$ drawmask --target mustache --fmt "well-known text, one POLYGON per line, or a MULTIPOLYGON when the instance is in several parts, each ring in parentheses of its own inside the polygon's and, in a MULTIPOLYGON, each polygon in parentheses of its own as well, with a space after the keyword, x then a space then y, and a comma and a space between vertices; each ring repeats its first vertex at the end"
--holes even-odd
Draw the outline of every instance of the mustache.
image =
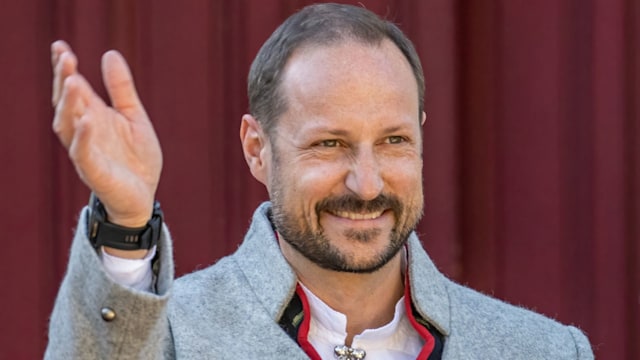
POLYGON ((334 213, 340 211, 362 213, 382 211, 390 208, 396 215, 401 215, 403 206, 401 202, 397 197, 392 195, 381 194, 371 200, 363 200, 353 195, 346 195, 324 199, 316 204, 315 209, 317 214, 323 211, 334 213))

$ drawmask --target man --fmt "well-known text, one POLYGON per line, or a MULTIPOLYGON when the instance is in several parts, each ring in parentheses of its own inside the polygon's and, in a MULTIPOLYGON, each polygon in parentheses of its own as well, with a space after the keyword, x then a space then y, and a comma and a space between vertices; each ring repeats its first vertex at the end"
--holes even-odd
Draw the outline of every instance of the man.
POLYGON ((158 141, 135 91, 127 65, 120 55, 110 51, 103 56, 102 73, 113 107, 106 106, 76 70, 77 60, 67 45, 59 41, 52 45, 56 115, 53 126, 81 177, 95 195, 89 209, 83 211, 72 249, 70 264, 52 315, 47 358, 126 358, 375 359, 462 359, 509 358, 592 359, 588 340, 579 330, 490 298, 451 282, 436 270, 413 231, 422 214, 422 138, 424 82, 420 62, 409 40, 392 24, 359 7, 325 4, 307 7, 288 19, 267 41, 255 59, 249 75, 250 113, 242 117, 240 136, 245 157, 253 176, 267 187, 271 201, 258 207, 243 243, 236 253, 207 268, 172 282, 171 239, 153 202, 163 160, 158 141))

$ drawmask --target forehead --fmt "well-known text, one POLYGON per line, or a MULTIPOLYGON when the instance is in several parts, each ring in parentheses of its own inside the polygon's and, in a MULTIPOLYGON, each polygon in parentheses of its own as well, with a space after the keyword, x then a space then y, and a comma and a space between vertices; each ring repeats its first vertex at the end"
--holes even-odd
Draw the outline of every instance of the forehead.
POLYGON ((315 85, 319 86, 331 84, 343 80, 349 80, 356 85, 364 81, 378 80, 390 86, 400 82, 403 87, 410 84, 417 94, 417 84, 410 65, 402 53, 392 41, 384 39, 376 44, 367 44, 354 40, 342 40, 330 45, 305 45, 295 50, 288 60, 284 69, 283 82, 284 86, 299 85, 310 86, 315 85))
POLYGON ((282 94, 286 104, 285 119, 292 114, 318 115, 331 118, 375 117, 400 118, 410 117, 414 121, 419 122, 418 86, 410 65, 402 53, 392 41, 386 39, 377 44, 365 44, 351 40, 345 40, 333 45, 307 46, 298 49, 293 53, 284 69, 281 86, 282 94))

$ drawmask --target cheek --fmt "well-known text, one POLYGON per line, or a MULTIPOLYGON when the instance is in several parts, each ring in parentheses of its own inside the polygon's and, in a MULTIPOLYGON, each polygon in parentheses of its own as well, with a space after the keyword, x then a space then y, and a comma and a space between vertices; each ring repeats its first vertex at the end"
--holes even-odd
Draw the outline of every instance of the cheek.
POLYGON ((315 217, 315 205, 320 201, 330 196, 338 194, 344 179, 344 171, 338 162, 313 161, 297 162, 294 160, 281 168, 281 173, 280 177, 282 181, 279 187, 283 193, 286 202, 292 207, 305 214, 305 217, 315 217))
POLYGON ((385 162, 384 166, 386 175, 385 178, 387 183, 392 188, 391 191, 408 194, 413 193, 416 195, 421 195, 422 191, 422 161, 419 159, 406 159, 402 160, 396 159, 385 162))
POLYGON ((295 172, 291 174, 292 177, 297 184, 297 190, 303 193, 314 202, 322 199, 333 194, 335 189, 340 189, 339 185, 344 182, 345 172, 339 161, 333 162, 314 162, 301 167, 295 172))

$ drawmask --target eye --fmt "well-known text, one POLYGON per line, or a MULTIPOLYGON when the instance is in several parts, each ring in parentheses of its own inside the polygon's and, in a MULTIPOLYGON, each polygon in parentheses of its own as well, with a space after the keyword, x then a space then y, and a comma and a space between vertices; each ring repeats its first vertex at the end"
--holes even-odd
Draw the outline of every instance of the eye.
POLYGON ((392 144, 399 144, 405 142, 406 140, 404 137, 400 136, 389 136, 386 140, 387 143, 392 144))
POLYGON ((328 140, 324 140, 317 143, 318 146, 325 147, 336 147, 340 145, 338 140, 334 139, 330 139, 328 140))

